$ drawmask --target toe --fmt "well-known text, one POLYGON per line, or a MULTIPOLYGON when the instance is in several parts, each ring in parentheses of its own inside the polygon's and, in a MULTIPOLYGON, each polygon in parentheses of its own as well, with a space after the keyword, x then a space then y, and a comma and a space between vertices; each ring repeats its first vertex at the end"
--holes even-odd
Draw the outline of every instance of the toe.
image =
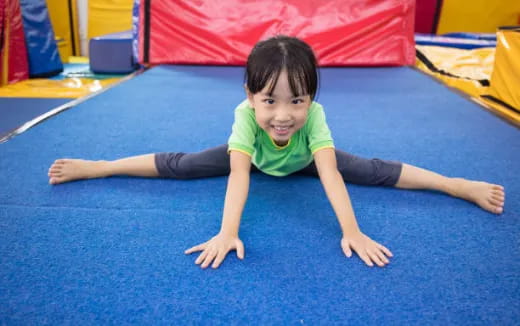
POLYGON ((50 183, 53 184, 58 184, 63 182, 63 177, 61 176, 54 176, 50 179, 50 183))
POLYGON ((489 201, 488 202, 492 204, 493 206, 497 207, 501 207, 503 206, 503 202, 499 200, 496 200, 491 198, 487 200, 489 201))
POLYGON ((481 205, 481 207, 490 212, 496 214, 501 214, 503 209, 501 206, 493 205, 492 203, 488 202, 484 203, 486 204, 481 205))

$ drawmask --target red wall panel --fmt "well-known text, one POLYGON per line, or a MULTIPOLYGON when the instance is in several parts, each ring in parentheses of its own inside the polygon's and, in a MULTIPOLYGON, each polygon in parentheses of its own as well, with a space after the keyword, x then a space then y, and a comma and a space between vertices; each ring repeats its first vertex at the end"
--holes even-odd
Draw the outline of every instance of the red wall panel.
POLYGON ((325 1, 305 0, 226 0, 222 1, 206 0, 155 0, 150 2, 149 22, 144 21, 145 13, 143 8, 148 0, 141 0, 139 31, 139 59, 140 63, 163 64, 169 63, 189 64, 244 65, 251 48, 257 41, 279 34, 294 36, 304 39, 314 48, 321 66, 373 65, 412 65, 415 59, 414 32, 415 0, 362 0, 354 1, 332 0, 325 1), (148 60, 145 60, 146 43, 144 29, 147 22, 150 30, 148 60))

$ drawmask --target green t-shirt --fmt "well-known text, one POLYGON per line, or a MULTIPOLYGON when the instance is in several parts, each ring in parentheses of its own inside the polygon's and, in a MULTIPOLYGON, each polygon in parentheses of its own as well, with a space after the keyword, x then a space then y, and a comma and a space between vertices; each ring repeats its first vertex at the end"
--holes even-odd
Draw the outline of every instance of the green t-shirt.
POLYGON ((275 176, 285 176, 302 169, 308 165, 313 161, 313 154, 320 149, 327 148, 334 148, 334 146, 330 131, 327 125, 323 108, 319 103, 313 102, 310 106, 306 122, 303 127, 294 133, 291 137, 287 145, 283 146, 276 145, 270 136, 260 127, 256 121, 253 109, 247 100, 239 105, 235 110, 235 119, 232 129, 232 133, 228 141, 228 151, 235 150, 248 154, 252 157, 252 162, 258 169, 267 174, 275 176))

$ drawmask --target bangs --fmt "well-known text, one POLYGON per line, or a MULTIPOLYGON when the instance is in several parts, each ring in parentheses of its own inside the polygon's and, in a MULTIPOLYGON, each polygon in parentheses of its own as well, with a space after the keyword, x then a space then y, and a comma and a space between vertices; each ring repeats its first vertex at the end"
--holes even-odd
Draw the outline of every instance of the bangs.
POLYGON ((286 67, 281 67, 267 76, 267 80, 263 87, 259 90, 265 89, 265 85, 269 85, 267 91, 268 95, 271 97, 276 86, 277 82, 282 70, 285 69, 287 70, 288 81, 290 88, 293 97, 298 97, 308 95, 312 96, 310 89, 311 89, 310 80, 309 76, 306 75, 304 70, 300 66, 300 69, 294 65, 286 67))

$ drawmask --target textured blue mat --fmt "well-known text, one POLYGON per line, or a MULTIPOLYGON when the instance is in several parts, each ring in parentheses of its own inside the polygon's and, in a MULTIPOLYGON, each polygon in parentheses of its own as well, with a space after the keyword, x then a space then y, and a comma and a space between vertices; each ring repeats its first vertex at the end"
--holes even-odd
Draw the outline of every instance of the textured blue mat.
POLYGON ((0 97, 0 138, 2 138, 15 129, 27 122, 61 105, 71 101, 71 99, 51 98, 4 98, 0 97))
POLYGON ((494 216, 466 202, 437 193, 348 185, 361 230, 391 249, 396 257, 386 269, 368 268, 358 258, 346 259, 340 249, 340 229, 318 179, 295 176, 280 179, 255 173, 239 234, 247 249, 244 262, 231 253, 219 270, 202 270, 193 263, 197 255, 185 256, 182 251, 213 236, 219 229, 227 178, 184 181, 118 177, 50 186, 46 175, 49 165, 58 157, 106 159, 159 151, 194 151, 227 142, 235 107, 243 98, 241 67, 178 67, 158 67, 81 104, 0 145, 0 324, 215 324, 431 324, 514 325, 520 319, 520 182, 517 174, 520 158, 520 131, 425 76, 408 68, 354 69, 322 69, 322 88, 318 100, 324 105, 337 147, 359 155, 399 160, 447 174, 503 184, 507 191, 504 215, 494 216))

